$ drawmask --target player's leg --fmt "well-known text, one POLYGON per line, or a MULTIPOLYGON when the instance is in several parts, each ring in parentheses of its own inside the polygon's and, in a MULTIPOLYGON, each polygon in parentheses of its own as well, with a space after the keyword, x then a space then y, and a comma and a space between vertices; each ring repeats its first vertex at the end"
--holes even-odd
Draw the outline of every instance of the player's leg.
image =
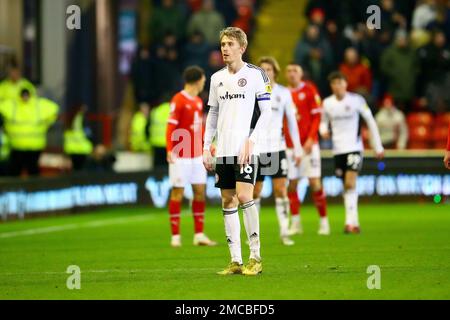
POLYGON ((360 231, 358 213, 358 193, 356 188, 356 184, 358 175, 358 171, 349 171, 351 170, 345 172, 344 181, 344 201, 346 213, 346 222, 345 233, 359 233, 360 231))
POLYGON ((181 245, 180 225, 181 205, 183 199, 184 191, 184 187, 173 187, 171 191, 169 205, 169 210, 171 230, 172 237, 171 240, 171 247, 180 247, 181 245))
POLYGON ((260 196, 263 188, 264 178, 265 178, 261 173, 261 162, 258 167, 258 171, 256 181, 254 188, 253 197, 255 204, 258 210, 258 212, 260 212, 261 206, 261 200, 260 196))
POLYGON ((222 271, 218 272, 218 274, 223 275, 242 274, 242 263, 240 228, 240 223, 238 211, 239 202, 236 193, 236 182, 233 164, 227 164, 227 160, 224 158, 218 158, 216 162, 216 166, 215 170, 216 174, 216 187, 221 189, 221 193, 226 239, 229 248, 231 259, 231 263, 222 271))
POLYGON ((169 178, 172 188, 170 196, 169 205, 169 209, 171 229, 172 236, 171 245, 174 247, 180 247, 181 245, 180 224, 181 206, 184 194, 184 189, 186 182, 185 164, 182 159, 177 159, 175 163, 169 164, 169 178))
POLYGON ((280 236, 283 244, 289 246, 294 244, 294 241, 289 238, 289 200, 287 196, 287 180, 284 176, 279 178, 273 178, 272 180, 275 200, 276 206, 276 211, 280 229, 280 236))
POLYGON ((205 197, 206 185, 204 184, 193 184, 192 187, 193 191, 193 195, 192 210, 194 221, 194 231, 195 233, 193 243, 198 246, 215 246, 217 243, 209 239, 204 233, 204 224, 206 201, 205 197))
POLYGON ((218 272, 218 274, 223 275, 242 274, 243 264, 241 250, 240 227, 240 223, 238 209, 239 202, 236 193, 236 189, 221 189, 222 204, 226 237, 227 243, 229 248, 231 259, 231 263, 222 271, 218 272))
POLYGON ((291 226, 289 231, 289 235, 300 234, 302 233, 302 230, 300 214, 300 200, 298 196, 298 185, 300 176, 300 172, 301 168, 297 167, 294 160, 294 154, 292 149, 286 150, 288 166, 288 181, 289 179, 288 188, 288 195, 291 217, 291 226))
POLYGON ((324 193, 321 177, 321 163, 320 148, 318 144, 314 144, 308 160, 305 164, 305 174, 309 179, 309 185, 312 196, 313 201, 315 205, 320 218, 319 228, 318 235, 330 235, 330 229, 327 214, 327 205, 325 191, 324 193))

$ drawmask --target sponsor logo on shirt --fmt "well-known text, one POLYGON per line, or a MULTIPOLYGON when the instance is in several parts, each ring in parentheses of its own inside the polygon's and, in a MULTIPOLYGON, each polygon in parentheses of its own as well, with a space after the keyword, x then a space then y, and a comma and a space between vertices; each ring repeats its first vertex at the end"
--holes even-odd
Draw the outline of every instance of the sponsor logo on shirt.
POLYGON ((221 96, 220 95, 220 99, 225 100, 242 99, 245 99, 245 94, 231 94, 227 91, 225 95, 221 96))

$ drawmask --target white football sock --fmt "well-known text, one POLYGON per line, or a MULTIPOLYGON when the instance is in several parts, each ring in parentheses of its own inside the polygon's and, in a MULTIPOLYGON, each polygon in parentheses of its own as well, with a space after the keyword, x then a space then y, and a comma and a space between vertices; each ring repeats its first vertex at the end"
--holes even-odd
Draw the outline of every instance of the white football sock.
POLYGON ((261 212, 261 198, 257 198, 255 199, 254 200, 255 204, 257 208, 258 212, 261 212))
POLYGON ((259 261, 261 260, 260 251, 260 233, 259 218, 259 214, 255 204, 253 200, 240 206, 244 213, 244 223, 247 235, 249 241, 250 253, 250 258, 259 261))
POLYGON ((356 189, 351 189, 353 190, 349 190, 345 191, 344 195, 344 199, 346 214, 346 225, 357 226, 359 226, 358 211, 358 194, 356 189))
POLYGON ((288 236, 289 220, 289 199, 287 198, 277 198, 275 199, 276 207, 276 211, 280 229, 280 236, 283 237, 288 236))
POLYGON ((294 224, 299 224, 301 220, 301 218, 300 214, 296 215, 291 215, 291 222, 294 224))
POLYGON ((239 217, 238 208, 231 208, 229 209, 223 209, 224 220, 226 237, 230 252, 232 262, 236 262, 242 264, 241 244, 240 233, 240 222, 239 217))

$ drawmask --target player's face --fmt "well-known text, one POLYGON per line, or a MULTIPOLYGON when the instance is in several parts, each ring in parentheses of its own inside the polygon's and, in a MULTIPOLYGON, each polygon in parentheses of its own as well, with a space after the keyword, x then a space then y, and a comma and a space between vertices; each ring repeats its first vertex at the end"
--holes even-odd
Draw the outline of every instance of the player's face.
POLYGON ((288 65, 286 69, 286 78, 290 86, 297 86, 301 81, 303 76, 303 72, 301 67, 297 65, 288 65))
POLYGON ((344 95, 345 95, 347 88, 347 81, 343 79, 335 79, 333 80, 332 80, 330 85, 333 93, 334 95, 342 97, 344 95))
POLYGON ((224 36, 221 41, 221 48, 223 59, 225 64, 230 64, 238 61, 243 58, 242 57, 243 54, 245 50, 245 48, 241 47, 239 43, 236 39, 225 36, 224 36))
POLYGON ((271 82, 272 83, 276 82, 275 81, 275 73, 274 69, 272 65, 268 63, 261 63, 260 67, 265 71, 271 82))

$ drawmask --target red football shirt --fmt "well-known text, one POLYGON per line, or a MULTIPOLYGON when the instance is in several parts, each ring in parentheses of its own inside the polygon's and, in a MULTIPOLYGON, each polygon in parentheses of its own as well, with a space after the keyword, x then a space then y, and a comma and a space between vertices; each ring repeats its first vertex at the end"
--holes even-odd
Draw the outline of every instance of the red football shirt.
POLYGON ((175 95, 171 102, 171 110, 169 118, 166 136, 168 152, 174 152, 175 156, 181 158, 194 158, 201 157, 203 152, 202 142, 203 144, 203 101, 198 97, 193 97, 189 95, 183 90, 175 95))
MULTIPOLYGON (((318 131, 320 123, 322 107, 321 104, 321 98, 315 85, 309 82, 303 82, 296 88, 291 90, 292 97, 296 108, 297 121, 302 145, 305 143, 308 138, 312 138, 316 142, 318 142, 318 131)), ((285 121, 284 130, 287 148, 293 148, 293 144, 288 130, 286 118, 285 121)))

